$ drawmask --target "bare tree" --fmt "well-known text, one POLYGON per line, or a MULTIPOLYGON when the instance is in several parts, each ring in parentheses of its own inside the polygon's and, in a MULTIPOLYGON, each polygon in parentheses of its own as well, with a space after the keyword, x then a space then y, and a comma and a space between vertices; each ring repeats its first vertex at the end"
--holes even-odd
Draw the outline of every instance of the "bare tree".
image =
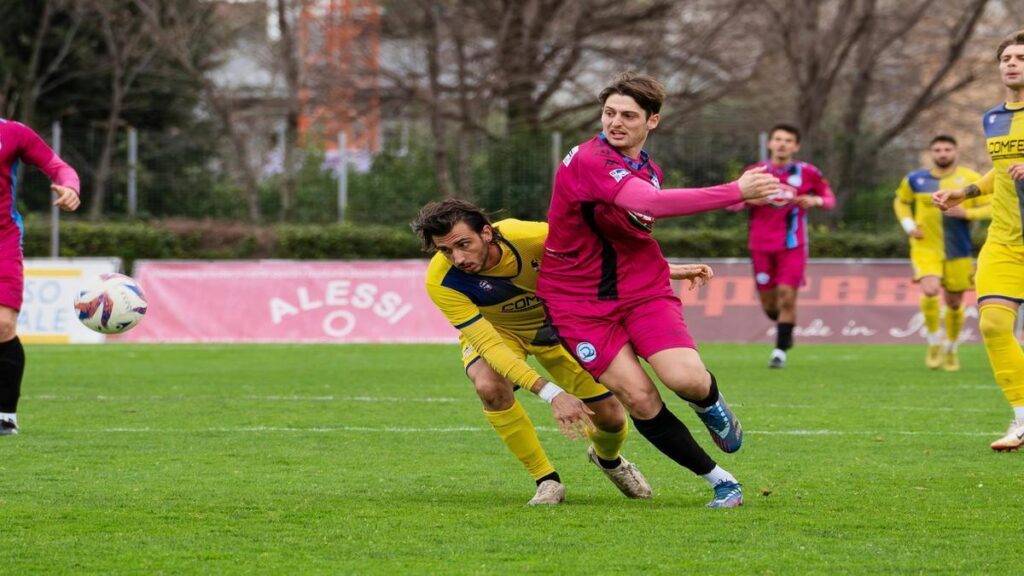
POLYGON ((146 20, 148 29, 153 32, 154 42, 179 65, 185 74, 202 88, 204 99, 218 120, 218 125, 232 152, 227 159, 233 171, 241 181, 249 220, 257 224, 262 218, 259 202, 259 189, 257 171, 251 162, 250 140, 240 127, 236 100, 230 91, 217 85, 209 71, 218 64, 217 56, 209 52, 206 47, 210 45, 224 46, 232 43, 239 30, 227 19, 215 17, 213 4, 201 2, 191 3, 187 6, 169 6, 165 0, 134 0, 134 4, 146 20))
POLYGON ((275 14, 279 35, 277 50, 278 64, 283 74, 285 91, 285 124, 284 137, 281 146, 283 154, 283 165, 282 184, 280 192, 281 208, 280 219, 285 222, 291 217, 297 189, 296 164, 296 154, 302 105, 300 94, 302 87, 302 69, 298 47, 298 30, 297 21, 308 3, 308 0, 275 0, 275 14))
POLYGON ((109 102, 100 157, 93 180, 93 192, 90 203, 89 214, 90 219, 96 219, 102 214, 105 200, 106 185, 111 173, 111 162, 117 132, 121 126, 122 116, 126 100, 132 93, 139 75, 148 71, 151 63, 158 50, 158 45, 149 40, 153 34, 148 25, 140 26, 140 21, 136 18, 134 6, 115 0, 81 0, 85 8, 96 15, 104 44, 104 70, 109 76, 109 102))

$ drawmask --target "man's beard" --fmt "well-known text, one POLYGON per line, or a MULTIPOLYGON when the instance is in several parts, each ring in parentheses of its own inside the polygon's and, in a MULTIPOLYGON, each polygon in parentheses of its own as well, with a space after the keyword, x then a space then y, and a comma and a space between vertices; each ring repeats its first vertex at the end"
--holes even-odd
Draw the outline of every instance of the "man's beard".
POLYGON ((935 163, 938 168, 943 169, 947 168, 954 164, 954 160, 941 161, 935 160, 935 163))

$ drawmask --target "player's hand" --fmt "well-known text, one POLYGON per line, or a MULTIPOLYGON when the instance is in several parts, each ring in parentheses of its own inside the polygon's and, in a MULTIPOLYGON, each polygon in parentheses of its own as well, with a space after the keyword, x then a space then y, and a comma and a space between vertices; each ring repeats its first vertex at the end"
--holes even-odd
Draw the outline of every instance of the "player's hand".
POLYGON ((710 266, 703 264, 669 264, 670 272, 670 278, 674 280, 689 280, 689 290, 693 290, 699 287, 706 285, 714 276, 713 270, 710 266))
POLYGON ((908 236, 915 239, 922 239, 925 237, 923 233, 917 228, 914 229, 908 232, 908 236))
POLYGON ((740 177, 737 182, 740 188, 743 199, 748 201, 766 197, 777 192, 779 185, 779 180, 774 176, 767 173, 765 166, 759 166, 743 173, 740 177))
POLYGON ((793 203, 805 209, 813 207, 818 207, 822 205, 821 197, 811 194, 802 194, 793 199, 793 203))
POLYGON ((967 219, 967 211, 963 206, 957 205, 958 206, 953 206, 945 210, 944 214, 950 217, 962 219, 967 219))
POLYGON ((1009 165, 1008 172, 1012 179, 1018 181, 1024 180, 1024 163, 1017 163, 1009 165))
POLYGON ((966 194, 961 188, 957 190, 941 190, 932 194, 932 201, 934 205, 944 212, 949 209, 959 204, 965 200, 966 194))
POLYGON ((72 189, 68 187, 52 184, 51 191, 56 195, 56 199, 52 204, 64 211, 75 211, 80 205, 80 199, 78 194, 72 189))
POLYGON ((596 429, 589 417, 595 413, 578 398, 566 392, 561 392, 551 400, 552 413, 562 434, 575 441, 587 437, 587 432, 596 429))

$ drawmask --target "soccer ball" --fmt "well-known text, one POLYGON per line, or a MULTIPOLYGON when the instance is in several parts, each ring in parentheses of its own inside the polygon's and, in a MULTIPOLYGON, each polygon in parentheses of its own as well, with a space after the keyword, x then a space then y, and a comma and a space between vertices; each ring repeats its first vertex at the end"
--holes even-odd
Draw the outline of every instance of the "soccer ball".
POLYGON ((74 306, 78 318, 85 326, 94 331, 106 334, 120 334, 136 326, 145 314, 148 306, 145 295, 135 280, 128 276, 117 273, 104 273, 89 280, 75 299, 74 306))

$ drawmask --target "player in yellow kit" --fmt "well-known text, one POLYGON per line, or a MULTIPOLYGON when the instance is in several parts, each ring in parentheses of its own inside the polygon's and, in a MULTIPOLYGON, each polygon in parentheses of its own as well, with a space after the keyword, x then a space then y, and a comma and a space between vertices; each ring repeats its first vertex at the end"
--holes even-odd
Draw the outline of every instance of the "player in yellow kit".
POLYGON ((991 448, 998 451, 1018 450, 1024 443, 1024 354, 1013 330, 1020 305, 1024 300, 1024 236, 1022 232, 1022 209, 1024 205, 1024 29, 1006 38, 997 48, 997 57, 1001 79, 1006 89, 1006 101, 987 112, 983 118, 987 147, 994 167, 978 181, 963 188, 938 191, 932 200, 940 209, 947 210, 969 199, 992 195, 992 222, 984 245, 979 255, 976 280, 980 314, 980 328, 995 379, 1002 389, 1014 412, 1014 417, 1005 436, 992 443, 991 448))
POLYGON ((926 324, 928 344, 926 366, 932 369, 943 368, 949 372, 960 369, 957 346, 964 319, 962 292, 973 288, 973 255, 969 221, 991 218, 991 207, 986 200, 975 198, 943 213, 931 202, 931 194, 939 190, 965 186, 981 176, 971 169, 957 165, 958 155, 956 139, 948 135, 938 135, 930 141, 929 150, 934 168, 917 170, 904 177, 897 190, 894 205, 896 215, 910 239, 910 252, 915 282, 919 283, 921 294, 920 306, 926 324), (945 292, 945 345, 941 342, 939 293, 943 288, 945 292))

